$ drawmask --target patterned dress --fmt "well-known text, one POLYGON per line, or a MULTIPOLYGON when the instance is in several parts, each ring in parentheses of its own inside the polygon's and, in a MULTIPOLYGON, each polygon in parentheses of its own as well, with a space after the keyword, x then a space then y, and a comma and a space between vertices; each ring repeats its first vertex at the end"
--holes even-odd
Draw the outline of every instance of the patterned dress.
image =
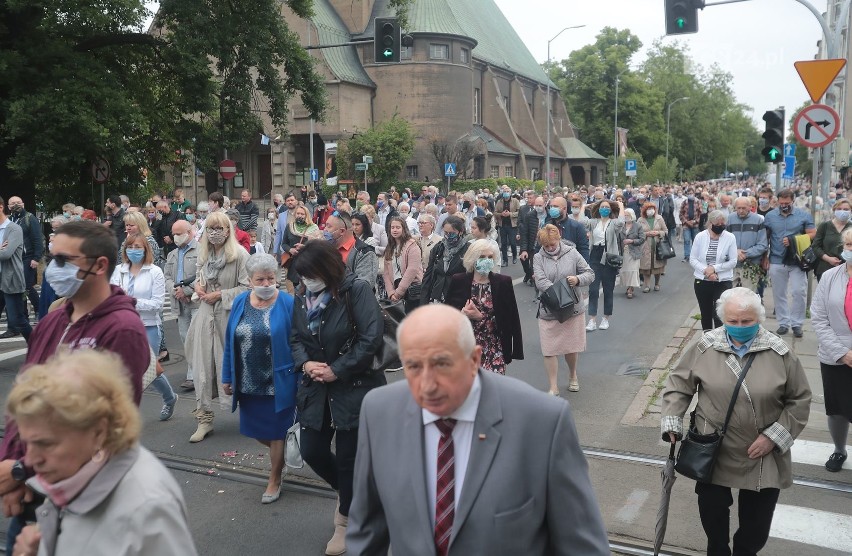
POLYGON ((475 306, 485 316, 480 320, 472 322, 476 343, 483 348, 481 366, 485 369, 500 374, 505 374, 506 363, 502 351, 502 347, 497 326, 492 293, 490 283, 481 284, 473 282, 471 292, 471 298, 475 306))

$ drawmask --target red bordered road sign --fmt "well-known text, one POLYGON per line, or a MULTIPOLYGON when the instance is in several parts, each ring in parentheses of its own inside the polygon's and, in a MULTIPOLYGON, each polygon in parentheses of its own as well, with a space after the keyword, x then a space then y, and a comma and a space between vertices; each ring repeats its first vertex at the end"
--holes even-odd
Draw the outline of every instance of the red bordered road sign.
POLYGON ((225 159, 220 162, 219 172, 223 179, 227 180, 231 179, 235 177, 237 172, 236 164, 233 160, 225 159))
POLYGON ((820 104, 813 104, 802 109, 796 117, 793 124, 793 130, 796 137, 802 144, 810 148, 816 148, 825 146, 835 139, 839 133, 839 114, 829 106, 820 104))
POLYGON ((110 166, 107 160, 102 157, 98 157, 92 162, 91 171, 92 177, 97 184, 105 184, 109 179, 111 171, 110 170, 110 166))

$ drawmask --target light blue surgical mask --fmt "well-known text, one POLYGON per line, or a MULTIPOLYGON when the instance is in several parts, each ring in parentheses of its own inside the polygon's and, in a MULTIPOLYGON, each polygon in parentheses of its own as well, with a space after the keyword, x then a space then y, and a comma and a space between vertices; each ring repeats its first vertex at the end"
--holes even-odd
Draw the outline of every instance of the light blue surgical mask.
POLYGON ((745 343, 747 342, 756 336, 759 330, 759 323, 748 326, 737 326, 725 324, 724 326, 728 335, 734 340, 741 343, 745 343))
POLYGON ((335 239, 332 233, 327 230, 323 230, 323 236, 325 240, 333 242, 335 241, 335 239))
POLYGON ((548 209, 548 215, 552 218, 557 218, 561 216, 561 212, 559 208, 555 207, 552 207, 548 209))
POLYGON ((844 261, 848 262, 852 262, 852 251, 846 250, 844 250, 841 255, 844 261))
POLYGON ((852 215, 852 211, 846 210, 835 210, 834 213, 836 219, 842 222, 846 222, 850 220, 850 215, 852 215))
POLYGON ((495 264, 493 259, 484 257, 478 259, 475 264, 475 268, 476 272, 482 275, 486 275, 490 273, 493 269, 495 264))
POLYGON ((74 296, 82 285, 84 281, 76 276, 81 269, 77 265, 67 262, 60 268, 55 261, 53 259, 45 270, 45 277, 58 297, 70 298, 74 296))
POLYGON ((126 252, 128 258, 131 262, 136 264, 141 263, 144 257, 145 251, 144 249, 132 248, 128 248, 126 252))
POLYGON ((195 222, 196 218, 194 214, 186 214, 185 217, 188 222, 193 223, 195 222))
POLYGON ((611 213, 611 209, 607 207, 600 207, 599 212, 600 216, 605 218, 609 217, 611 213))
POLYGON ((504 199, 508 199, 510 197, 510 193, 508 192, 503 192, 502 195, 504 199))

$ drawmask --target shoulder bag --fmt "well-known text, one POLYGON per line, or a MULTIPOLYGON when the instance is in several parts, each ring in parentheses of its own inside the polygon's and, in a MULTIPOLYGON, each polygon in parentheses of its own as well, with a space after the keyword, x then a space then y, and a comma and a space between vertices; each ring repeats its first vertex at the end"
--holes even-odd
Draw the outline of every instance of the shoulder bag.
POLYGON ((659 240, 656 244, 656 260, 667 260, 675 257, 676 253, 674 249, 669 240, 668 236, 664 234, 659 240))
POLYGON ((568 284, 566 277, 556 282, 541 294, 539 310, 543 305, 547 312, 555 316, 558 322, 563 323, 570 318, 579 314, 582 303, 576 289, 568 284))
POLYGON ((623 263, 623 256, 621 253, 621 246, 618 247, 619 253, 617 254, 612 254, 608 252, 607 233, 609 227, 609 223, 604 230, 605 244, 605 265, 618 270, 622 267, 623 263))
MULTIPOLYGON (((382 342, 379 348, 374 354, 371 369, 377 371, 399 371, 402 367, 398 352, 396 337, 396 330, 400 321, 405 317, 401 302, 381 307, 381 311, 384 324, 382 342), (400 313, 394 316, 391 312, 400 313)), ((355 324, 354 313, 351 303, 350 294, 348 290, 344 297, 347 313, 353 330, 353 334, 340 350, 340 355, 351 349, 357 336, 357 328, 355 324)))
POLYGON ((732 415, 741 385, 757 353, 752 353, 743 367, 733 393, 722 429, 706 435, 698 433, 695 427, 695 409, 690 415, 690 426, 682 441, 675 464, 675 470, 682 475, 702 483, 710 483, 718 453, 732 415))
POLYGON ((298 417, 295 422, 287 431, 285 445, 285 465, 290 468, 297 469, 303 469, 304 463, 300 448, 300 434, 301 426, 298 417))
MULTIPOLYGON (((281 267, 288 268, 292 261, 293 255, 288 252, 283 252, 281 255, 281 267)), ((297 246, 301 245, 306 236, 301 236, 297 246)))

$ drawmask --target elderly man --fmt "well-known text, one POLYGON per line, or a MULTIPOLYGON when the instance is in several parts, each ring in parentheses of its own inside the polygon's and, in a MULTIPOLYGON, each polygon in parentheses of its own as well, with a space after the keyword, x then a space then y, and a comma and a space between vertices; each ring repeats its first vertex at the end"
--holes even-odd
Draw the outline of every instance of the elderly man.
POLYGON ((413 238, 419 236, 417 220, 411 216, 411 208, 407 202, 400 202, 397 207, 398 212, 400 217, 404 219, 410 234, 413 238))
MULTIPOLYGON (((185 343, 187 333, 192 319, 197 311, 199 302, 193 302, 191 298, 194 292, 193 288, 197 258, 197 243, 193 231, 193 226, 185 220, 178 220, 172 226, 172 235, 176 249, 169 253, 163 270, 166 282, 166 290, 172 294, 171 304, 172 312, 177 315, 178 330, 182 342, 185 343)), ((186 380, 181 384, 181 388, 186 391, 194 390, 194 384, 191 364, 188 360, 186 380)))
POLYGON ((236 209, 239 213, 240 217, 238 225, 240 229, 246 232, 257 228, 259 215, 259 208, 253 202, 251 192, 247 189, 241 190, 241 202, 237 204, 236 209))
POLYGON ((352 228, 351 218, 347 212, 338 212, 327 219, 324 231, 324 237, 335 244, 347 268, 359 278, 369 282, 374 289, 378 270, 378 260, 373 247, 355 237, 352 228))
POLYGON ((568 404, 560 398, 550 397, 517 380, 479 369, 482 347, 476 345, 471 324, 461 312, 444 305, 429 305, 415 310, 396 330, 406 380, 367 393, 361 411, 353 496, 346 543, 349 555, 386 554, 391 544, 395 554, 488 555, 610 555, 606 534, 568 404), (529 465, 535 465, 539 471, 531 474, 529 465))
POLYGON ((747 197, 737 197, 733 204, 735 209, 727 218, 727 230, 735 236, 737 248, 738 262, 734 274, 734 285, 744 287, 756 292, 759 280, 755 280, 755 273, 760 267, 762 257, 768 251, 768 239, 763 223, 763 217, 751 212, 751 203, 747 197))
POLYGON ((38 218, 33 214, 25 210, 24 202, 20 197, 14 196, 9 198, 10 219, 21 228, 23 235, 23 253, 22 258, 27 297, 36 312, 39 305, 39 295, 35 289, 38 265, 43 256, 45 247, 44 236, 38 218))
POLYGON ((508 266, 508 249, 511 245, 513 264, 517 264, 518 244, 516 237, 518 233, 518 218, 520 203, 517 199, 511 196, 511 188, 507 185, 503 185, 500 197, 496 202, 494 211, 495 221, 499 234, 499 239, 501 250, 502 263, 503 268, 508 266))

